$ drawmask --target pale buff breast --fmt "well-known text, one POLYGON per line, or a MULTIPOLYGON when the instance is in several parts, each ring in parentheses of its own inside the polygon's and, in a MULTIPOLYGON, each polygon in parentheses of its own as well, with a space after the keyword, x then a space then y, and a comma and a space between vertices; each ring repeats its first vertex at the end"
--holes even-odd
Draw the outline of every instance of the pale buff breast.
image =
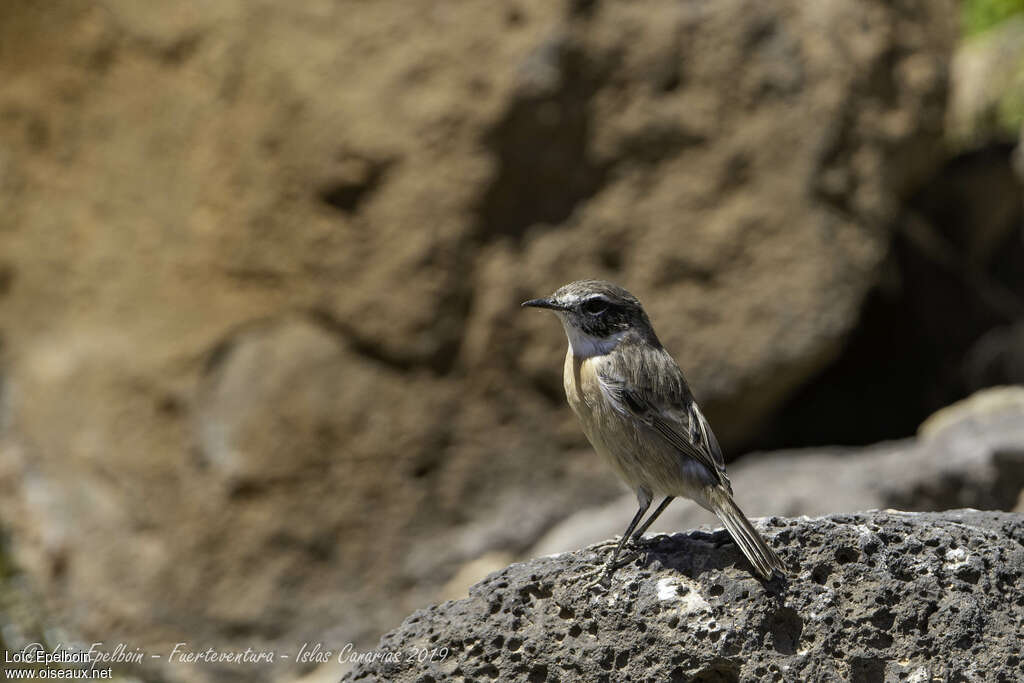
POLYGON ((580 420, 584 431, 591 443, 603 455, 607 455, 604 442, 601 437, 602 431, 599 427, 602 423, 600 414, 604 408, 595 368, 597 364, 595 357, 583 359, 574 356, 570 346, 565 359, 563 380, 568 403, 580 420))
POLYGON ((682 496, 701 501, 702 478, 697 472, 691 470, 693 464, 652 431, 632 418, 617 411, 604 395, 597 374, 606 357, 598 356, 582 359, 574 356, 570 348, 566 356, 563 371, 563 381, 568 403, 580 420, 584 433, 596 451, 633 490, 641 488, 655 494, 682 496))

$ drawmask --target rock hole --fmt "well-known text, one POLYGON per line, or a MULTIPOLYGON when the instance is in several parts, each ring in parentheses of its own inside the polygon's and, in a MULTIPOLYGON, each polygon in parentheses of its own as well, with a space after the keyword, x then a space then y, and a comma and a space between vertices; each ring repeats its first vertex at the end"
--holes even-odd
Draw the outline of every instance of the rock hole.
POLYGON ((811 580, 820 585, 824 585, 832 572, 831 568, 828 564, 820 563, 814 567, 811 573, 811 580))
POLYGON ((549 587, 542 585, 530 585, 523 588, 519 591, 521 598, 525 601, 532 597, 534 599, 547 599, 552 597, 552 592, 549 587))
MULTIPOLYGON (((722 658, 717 658, 688 679, 691 683, 738 683, 739 677, 740 665, 730 660, 722 658)), ((679 680, 686 680, 685 677, 679 680)))
POLYGON ((540 683, 546 680, 548 675, 548 669, 546 665, 536 665, 531 670, 529 676, 529 681, 532 683, 540 683))
POLYGON ((776 651, 783 654, 796 654, 804 624, 802 619, 794 608, 784 607, 779 609, 772 615, 769 627, 773 640, 773 646, 776 651))
POLYGON ((490 679, 495 680, 499 678, 499 672, 495 665, 491 664, 487 664, 479 669, 477 673, 490 679))
POLYGON ((856 657, 849 660, 850 683, 875 683, 885 679, 885 662, 879 658, 856 657))
POLYGON ((857 561, 859 557, 859 552, 854 548, 847 546, 843 546, 836 550, 835 555, 835 559, 838 564, 846 564, 857 561))

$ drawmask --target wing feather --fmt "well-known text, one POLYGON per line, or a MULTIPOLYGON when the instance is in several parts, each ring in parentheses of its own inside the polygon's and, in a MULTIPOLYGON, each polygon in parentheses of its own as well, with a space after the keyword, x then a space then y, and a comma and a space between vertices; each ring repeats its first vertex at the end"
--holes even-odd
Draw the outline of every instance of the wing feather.
POLYGON ((637 381, 642 377, 652 377, 650 373, 639 371, 626 374, 622 368, 606 365, 597 374, 602 391, 619 412, 633 417, 649 427, 682 454, 700 463, 723 485, 730 489, 724 470, 724 459, 719 445, 711 429, 685 384, 678 366, 668 357, 671 368, 679 376, 659 387, 651 386, 650 382, 637 381))

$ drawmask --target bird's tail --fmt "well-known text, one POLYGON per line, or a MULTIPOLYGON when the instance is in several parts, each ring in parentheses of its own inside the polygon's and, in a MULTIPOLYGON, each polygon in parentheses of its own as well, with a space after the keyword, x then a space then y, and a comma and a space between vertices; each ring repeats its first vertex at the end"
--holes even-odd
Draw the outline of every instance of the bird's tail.
POLYGON ((740 509, 726 490, 714 489, 706 494, 712 509, 721 520, 735 542, 758 573, 765 579, 771 579, 774 570, 786 577, 787 570, 781 559, 766 543, 740 509))

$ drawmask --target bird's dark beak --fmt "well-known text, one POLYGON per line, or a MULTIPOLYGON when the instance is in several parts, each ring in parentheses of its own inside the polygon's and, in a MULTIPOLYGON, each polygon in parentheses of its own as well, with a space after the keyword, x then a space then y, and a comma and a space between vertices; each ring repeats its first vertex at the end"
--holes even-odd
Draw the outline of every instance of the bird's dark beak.
POLYGON ((539 298, 522 302, 521 307, 532 307, 556 310, 561 310, 562 306, 558 305, 550 299, 546 298, 539 298))

